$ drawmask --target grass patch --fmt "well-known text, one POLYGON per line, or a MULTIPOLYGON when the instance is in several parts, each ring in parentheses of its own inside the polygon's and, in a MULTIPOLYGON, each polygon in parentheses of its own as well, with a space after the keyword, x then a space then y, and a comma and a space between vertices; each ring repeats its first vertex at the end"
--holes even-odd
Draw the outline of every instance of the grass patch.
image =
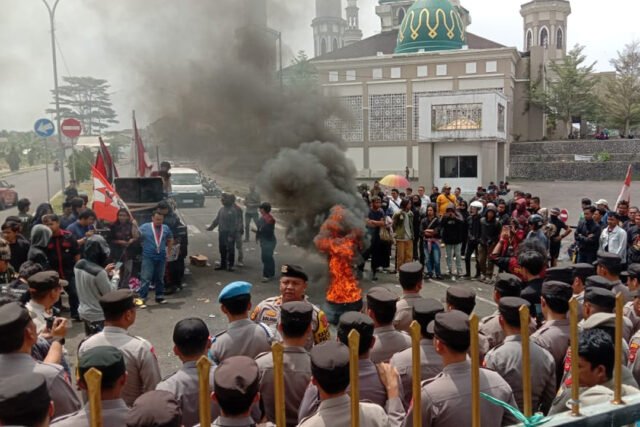
MULTIPOLYGON (((87 194, 89 199, 88 206, 91 206, 92 199, 93 193, 93 188, 92 181, 91 180, 80 183, 78 186, 78 190, 79 194, 87 194)), ((62 191, 56 194, 51 198, 50 202, 53 208, 54 212, 62 213, 62 205, 65 197, 62 191)))

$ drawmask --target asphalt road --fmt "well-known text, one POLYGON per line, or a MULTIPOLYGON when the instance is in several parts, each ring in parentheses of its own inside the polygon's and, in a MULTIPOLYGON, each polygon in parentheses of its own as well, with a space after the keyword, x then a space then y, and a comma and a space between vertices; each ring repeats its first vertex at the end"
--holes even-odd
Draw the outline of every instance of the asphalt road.
MULTIPOLYGON (((31 202, 31 213, 33 214, 38 204, 42 203, 47 201, 47 197, 46 172, 44 168, 39 170, 16 174, 4 178, 8 183, 15 185, 14 190, 18 192, 18 198, 28 198, 31 202)), ((49 176, 50 194, 52 198, 61 189, 60 177, 59 172, 53 172, 53 166, 49 165, 49 176)), ((5 217, 17 214, 17 207, 11 207, 0 212, 0 219, 4 222, 5 217)))

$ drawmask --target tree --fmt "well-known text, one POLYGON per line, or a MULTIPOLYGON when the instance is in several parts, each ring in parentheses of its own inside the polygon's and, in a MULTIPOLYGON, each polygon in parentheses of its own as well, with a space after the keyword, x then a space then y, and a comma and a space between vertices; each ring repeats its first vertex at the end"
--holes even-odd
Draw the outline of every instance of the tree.
POLYGON ((615 68, 616 74, 613 78, 607 80, 605 85, 606 91, 602 97, 602 104, 609 126, 617 128, 621 130, 623 135, 630 135, 632 127, 640 124, 640 41, 633 41, 625 46, 624 50, 618 53, 618 57, 610 61, 611 65, 615 68))
POLYGON ((81 182, 90 179, 91 175, 91 167, 95 159, 95 155, 86 147, 84 147, 80 150, 76 149, 67 159, 67 167, 69 171, 69 176, 74 177, 74 160, 75 162, 75 177, 76 181, 81 182))
POLYGON ((594 115, 597 103, 594 89, 598 81, 593 72, 595 62, 590 65, 584 65, 587 57, 583 54, 584 46, 576 45, 562 61, 551 62, 549 66, 550 70, 546 75, 544 82, 538 82, 532 85, 530 93, 530 102, 539 107, 547 114, 550 121, 556 123, 560 121, 564 122, 566 127, 564 135, 565 139, 571 133, 572 117, 580 117, 586 120, 594 115))
POLYGON ((6 160, 8 164, 11 171, 18 171, 20 167, 20 157, 15 145, 12 145, 12 146, 9 153, 6 158, 6 160))
MULTIPOLYGON (((106 80, 89 77, 63 77, 66 84, 59 86, 60 106, 61 118, 72 117, 76 118, 81 121, 84 135, 98 135, 112 124, 119 123, 116 119, 116 114, 112 107, 109 90, 110 86, 106 80)), ((55 114, 55 108, 45 111, 49 114, 55 114)))
POLYGON ((305 52, 302 49, 291 62, 291 66, 284 70, 284 76, 288 85, 292 86, 309 88, 317 86, 318 81, 318 73, 315 67, 311 62, 305 52))

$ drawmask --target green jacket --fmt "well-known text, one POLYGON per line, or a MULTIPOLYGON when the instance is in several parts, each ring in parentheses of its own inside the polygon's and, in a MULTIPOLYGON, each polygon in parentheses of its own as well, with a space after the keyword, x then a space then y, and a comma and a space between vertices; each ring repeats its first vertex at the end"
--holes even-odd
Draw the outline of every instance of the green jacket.
POLYGON ((393 215, 392 220, 395 240, 412 240, 414 235, 413 224, 413 213, 410 211, 398 211, 393 215), (409 221, 409 229, 412 231, 410 236, 407 235, 405 227, 405 221, 409 221))

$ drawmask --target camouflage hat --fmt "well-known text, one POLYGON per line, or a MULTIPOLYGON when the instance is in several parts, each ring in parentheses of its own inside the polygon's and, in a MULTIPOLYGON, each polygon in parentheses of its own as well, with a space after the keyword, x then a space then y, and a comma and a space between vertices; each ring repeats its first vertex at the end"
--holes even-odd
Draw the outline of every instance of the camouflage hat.
POLYGON ((0 238, 0 260, 5 261, 10 261, 11 257, 11 253, 9 243, 5 240, 0 238))

